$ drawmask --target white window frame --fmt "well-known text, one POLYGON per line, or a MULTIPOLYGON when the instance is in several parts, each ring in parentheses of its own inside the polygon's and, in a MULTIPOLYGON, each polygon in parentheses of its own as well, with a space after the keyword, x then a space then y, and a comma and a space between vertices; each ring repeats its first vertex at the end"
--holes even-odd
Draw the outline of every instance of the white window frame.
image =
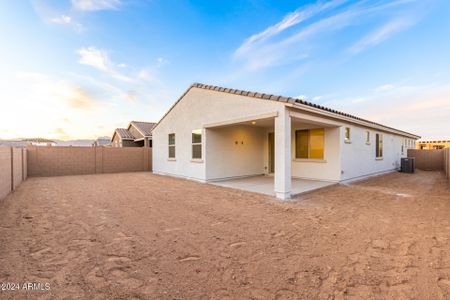
POLYGON ((367 145, 370 145, 371 141, 370 143, 370 131, 368 130, 366 130, 366 141, 365 141, 367 145))
POLYGON ((347 143, 351 143, 351 128, 349 127, 344 127, 344 141, 347 143), (347 130, 348 132, 348 138, 347 135, 347 130))
POLYGON ((192 141, 191 150, 191 159, 194 161, 202 161, 203 157, 202 140, 203 142, 203 133, 201 129, 195 129, 197 130, 192 130, 191 137, 191 143, 192 141), (193 150, 194 146, 200 146, 200 154, 201 154, 200 158, 196 157, 195 159, 194 156, 194 152, 193 150), (194 142, 194 134, 199 134, 200 136, 200 142, 194 142))
POLYGON ((384 153, 383 152, 383 135, 380 133, 376 133, 375 138, 375 149, 376 159, 378 160, 382 160, 383 158, 384 153), (381 152, 381 156, 379 156, 379 152, 381 152), (377 150, 381 150, 382 151, 377 151, 377 150), (378 135, 378 139, 377 141, 377 137, 378 135))
POLYGON ((175 160, 176 158, 176 134, 174 133, 169 133, 168 136, 168 159, 171 160, 175 160), (174 155, 172 158, 170 155, 170 150, 172 146, 174 150, 174 155), (173 135, 174 139, 174 140, 173 144, 170 144, 170 136, 173 135))

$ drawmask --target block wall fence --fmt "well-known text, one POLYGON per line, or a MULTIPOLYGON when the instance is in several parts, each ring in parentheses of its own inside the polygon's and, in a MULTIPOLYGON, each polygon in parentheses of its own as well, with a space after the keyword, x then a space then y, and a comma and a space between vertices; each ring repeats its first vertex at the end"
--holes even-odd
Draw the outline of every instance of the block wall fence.
POLYGON ((444 153, 448 150, 446 149, 423 150, 415 149, 408 149, 408 157, 414 157, 416 166, 417 169, 426 170, 444 170, 444 153))
POLYGON ((447 178, 450 182, 450 148, 446 148, 445 150, 444 148, 444 170, 447 178))
POLYGON ((28 177, 75 175, 107 173, 150 171, 152 170, 152 148, 140 148, 136 147, 124 148, 94 147, 47 147, 27 146, 28 158, 28 177))
POLYGON ((11 192, 15 190, 27 177, 27 153, 26 149, 22 148, 4 147, 0 147, 0 200, 4 198, 11 192))

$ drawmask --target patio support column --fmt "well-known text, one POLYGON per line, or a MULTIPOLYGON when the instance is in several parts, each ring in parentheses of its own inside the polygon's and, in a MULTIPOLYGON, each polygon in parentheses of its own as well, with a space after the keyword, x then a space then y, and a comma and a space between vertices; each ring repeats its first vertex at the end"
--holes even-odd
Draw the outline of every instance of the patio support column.
POLYGON ((289 199, 291 195, 291 118, 288 110, 285 107, 275 118, 275 176, 274 183, 275 194, 278 199, 289 199))

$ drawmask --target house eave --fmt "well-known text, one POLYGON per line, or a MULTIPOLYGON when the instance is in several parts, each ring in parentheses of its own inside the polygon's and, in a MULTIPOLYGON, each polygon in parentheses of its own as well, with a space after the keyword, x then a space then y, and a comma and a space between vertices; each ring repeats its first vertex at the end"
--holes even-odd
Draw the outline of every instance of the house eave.
POLYGON ((295 103, 292 107, 299 110, 311 112, 323 116, 343 121, 349 123, 356 124, 365 127, 375 129, 381 131, 387 132, 402 136, 408 137, 416 140, 421 138, 420 136, 393 128, 361 119, 357 119, 353 117, 349 117, 331 112, 326 111, 322 109, 311 107, 311 106, 298 103, 295 103))

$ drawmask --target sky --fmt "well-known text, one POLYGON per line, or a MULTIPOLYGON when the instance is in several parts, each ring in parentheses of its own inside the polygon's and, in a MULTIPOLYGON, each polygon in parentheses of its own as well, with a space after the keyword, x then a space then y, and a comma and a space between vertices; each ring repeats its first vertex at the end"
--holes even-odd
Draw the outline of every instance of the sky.
POLYGON ((126 127, 131 120, 157 122, 185 90, 194 82, 300 98, 419 135, 426 139, 450 139, 450 0, 301 1, 235 0, 202 1, 198 0, 70 0, 32 0, 28 1, 0 1, 0 138, 41 137, 56 139, 77 139, 111 136, 116 127, 126 127))

